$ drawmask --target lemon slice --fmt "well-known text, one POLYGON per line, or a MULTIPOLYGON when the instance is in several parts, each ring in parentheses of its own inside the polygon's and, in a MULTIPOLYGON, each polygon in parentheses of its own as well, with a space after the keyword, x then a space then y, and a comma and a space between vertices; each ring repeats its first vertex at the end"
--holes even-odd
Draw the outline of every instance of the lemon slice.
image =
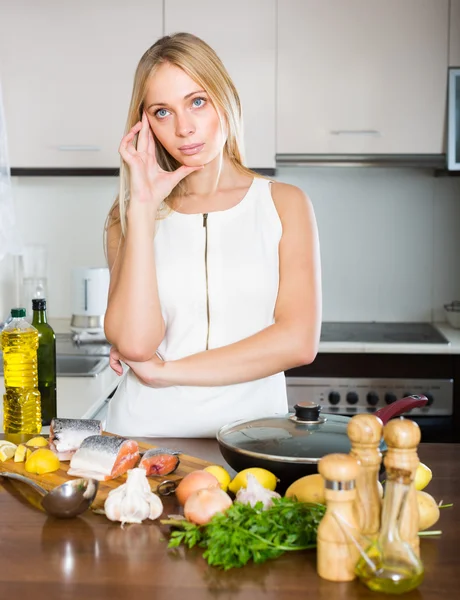
POLYGON ((28 446, 37 448, 40 447, 44 447, 48 446, 48 440, 42 436, 36 436, 27 441, 26 444, 28 446))
POLYGON ((14 457, 16 451, 16 447, 14 446, 5 445, 1 447, 0 448, 0 459, 2 462, 11 458, 14 457))
POLYGON ((17 446, 17 445, 10 441, 6 440, 0 440, 0 448, 9 446, 12 447, 16 448, 17 446))
POLYGON ((19 444, 15 452, 14 457, 14 462, 23 462, 26 460, 27 456, 27 452, 30 451, 24 444, 19 444))

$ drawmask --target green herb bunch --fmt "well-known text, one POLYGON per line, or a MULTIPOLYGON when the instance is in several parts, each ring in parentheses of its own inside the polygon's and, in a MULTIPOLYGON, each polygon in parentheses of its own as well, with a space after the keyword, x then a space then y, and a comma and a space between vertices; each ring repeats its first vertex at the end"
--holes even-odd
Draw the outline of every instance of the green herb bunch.
POLYGON ((168 548, 176 548, 182 544, 189 548, 197 546, 205 549, 203 556, 209 564, 226 570, 243 566, 251 560, 258 563, 275 558, 287 551, 301 550, 316 547, 317 528, 325 512, 325 506, 318 504, 307 504, 288 498, 275 499, 271 508, 264 510, 261 502, 252 507, 248 504, 236 502, 224 513, 216 514, 207 525, 198 526, 186 521, 172 520, 162 521, 162 523, 176 526, 181 529, 172 532, 168 548))

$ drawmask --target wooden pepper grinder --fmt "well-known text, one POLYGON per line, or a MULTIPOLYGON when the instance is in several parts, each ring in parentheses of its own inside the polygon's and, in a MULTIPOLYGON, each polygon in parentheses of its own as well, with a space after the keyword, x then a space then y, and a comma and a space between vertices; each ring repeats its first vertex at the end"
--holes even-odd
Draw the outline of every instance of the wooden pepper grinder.
POLYGON ((318 527, 317 540, 317 570, 319 575, 325 579, 338 582, 351 581, 356 577, 355 568, 360 555, 360 551, 351 536, 355 537, 357 542, 360 542, 360 533, 355 511, 353 507, 356 495, 355 482, 359 472, 359 462, 353 457, 346 454, 331 454, 322 458, 319 462, 318 469, 325 481, 325 495, 327 507, 326 512, 318 527))
POLYGON ((359 473, 356 483, 356 491, 355 508, 361 533, 366 536, 374 537, 378 534, 380 527, 381 511, 382 505, 380 489, 378 481, 378 475, 381 463, 382 457, 379 447, 382 437, 383 423, 376 415, 362 413, 352 417, 347 427, 347 432, 352 444, 351 455, 358 459, 360 463, 359 473))
POLYGON ((411 420, 402 418, 390 420, 384 427, 383 435, 388 448, 384 461, 385 467, 389 469, 399 469, 411 472, 412 481, 409 490, 401 520, 400 534, 402 539, 410 544, 415 553, 419 557, 419 538, 418 534, 419 522, 419 513, 416 492, 414 482, 415 473, 419 463, 417 448, 421 438, 421 434, 418 424, 411 420))

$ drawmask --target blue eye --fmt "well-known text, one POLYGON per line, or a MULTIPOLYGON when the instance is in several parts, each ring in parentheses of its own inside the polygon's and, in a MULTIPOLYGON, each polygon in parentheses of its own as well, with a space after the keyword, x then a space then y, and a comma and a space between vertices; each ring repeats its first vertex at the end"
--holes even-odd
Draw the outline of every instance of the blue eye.
POLYGON ((162 108, 155 112, 155 116, 161 118, 159 119, 166 117, 168 112, 166 109, 162 108))
POLYGON ((199 108, 204 105, 204 104, 206 101, 204 98, 198 97, 192 101, 192 103, 195 107, 199 108), (200 102, 200 104, 195 104, 196 102, 200 102))

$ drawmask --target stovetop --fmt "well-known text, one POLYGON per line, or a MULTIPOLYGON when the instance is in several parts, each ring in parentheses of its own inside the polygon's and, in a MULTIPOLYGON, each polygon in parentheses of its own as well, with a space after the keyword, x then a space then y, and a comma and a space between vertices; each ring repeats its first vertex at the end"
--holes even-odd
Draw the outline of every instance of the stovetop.
POLYGON ((349 342, 403 344, 449 344, 449 342, 434 326, 429 323, 369 322, 323 322, 321 333, 321 342, 349 342))

